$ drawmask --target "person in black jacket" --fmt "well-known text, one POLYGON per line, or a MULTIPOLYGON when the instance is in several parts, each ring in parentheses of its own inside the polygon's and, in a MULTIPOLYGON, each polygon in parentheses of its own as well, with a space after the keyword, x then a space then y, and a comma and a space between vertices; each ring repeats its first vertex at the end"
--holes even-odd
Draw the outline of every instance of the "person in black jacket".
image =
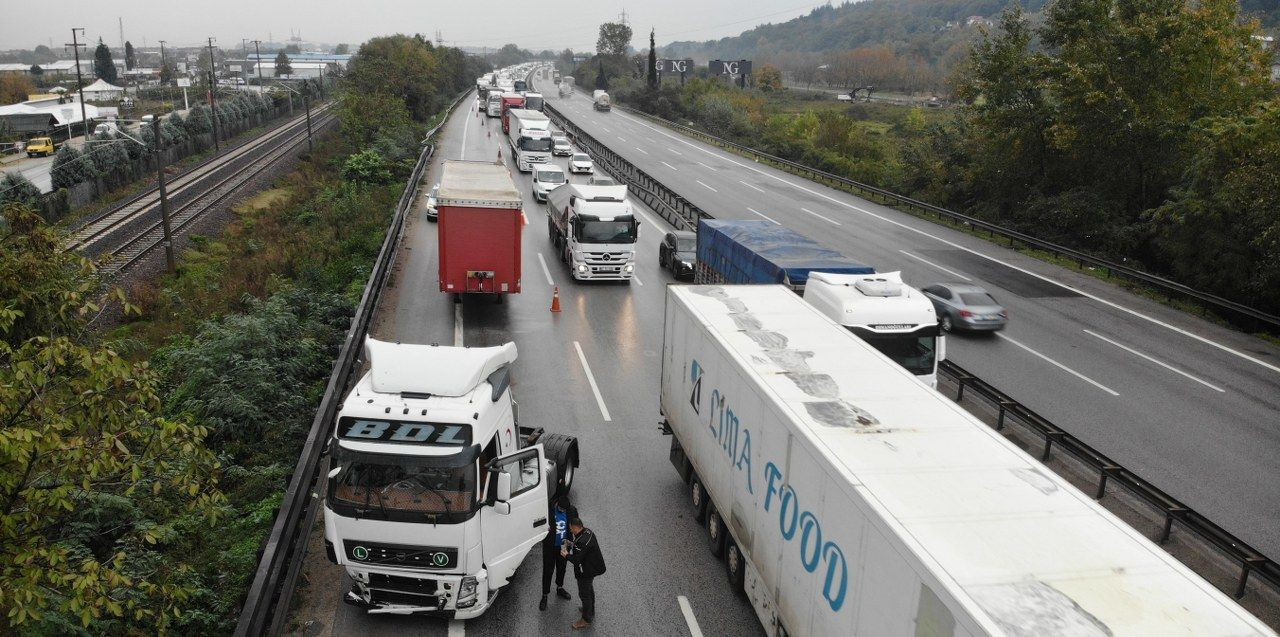
POLYGON ((564 586, 567 559, 562 553, 563 543, 569 536, 569 521, 578 517, 578 512, 572 505, 567 495, 561 495, 552 504, 548 516, 551 528, 543 542, 543 561, 542 596, 538 607, 545 612, 553 574, 555 579, 557 597, 567 600, 572 598, 564 586))
POLYGON ((575 629, 582 629, 590 626, 595 614, 594 578, 604 573, 606 569, 602 553, 594 532, 584 526, 581 519, 575 517, 569 521, 570 536, 564 543, 562 552, 573 565, 582 605, 582 617, 570 626, 575 629))

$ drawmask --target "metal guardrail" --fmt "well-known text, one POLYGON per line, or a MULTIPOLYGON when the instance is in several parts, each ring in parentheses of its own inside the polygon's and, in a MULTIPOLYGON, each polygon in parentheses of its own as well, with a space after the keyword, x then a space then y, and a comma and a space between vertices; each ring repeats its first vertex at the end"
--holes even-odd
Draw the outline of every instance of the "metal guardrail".
POLYGON ((1098 484, 1093 496, 1096 501, 1104 497, 1109 483, 1119 484, 1144 503, 1154 508, 1164 516, 1164 524, 1158 543, 1163 544, 1168 540, 1175 522, 1242 566, 1234 594, 1237 599, 1243 597, 1250 574, 1255 573, 1280 590, 1280 565, 1218 525, 1105 455, 952 361, 939 363, 939 371, 954 380, 958 386, 956 401, 960 402, 968 390, 999 410, 994 429, 1002 430, 1009 418, 1014 418, 1045 441, 1040 460, 1048 460, 1055 445, 1098 473, 1098 484))
MULTIPOLYGON (((406 216, 435 147, 428 144, 418 159, 400 200, 342 346, 293 473, 289 478, 283 500, 265 544, 235 630, 237 637, 280 634, 288 617, 290 604, 305 553, 306 542, 313 525, 318 499, 312 492, 336 414, 352 376, 357 369, 364 336, 368 329, 393 262, 406 216)), ((474 89, 469 89, 453 101, 441 122, 429 132, 428 138, 434 136, 447 122, 452 111, 474 89)))
POLYGON ((1076 261, 1081 268, 1087 265, 1103 269, 1106 275, 1127 279, 1155 288, 1169 298, 1178 295, 1227 312, 1275 327, 1280 327, 1280 316, 1273 314, 1140 270, 1091 255, 1085 252, 1043 240, 1022 232, 1004 227, 964 214, 789 160, 668 120, 614 102, 612 107, 667 127, 699 140, 738 152, 759 161, 764 161, 816 182, 854 192, 868 199, 884 204, 928 214, 983 230, 991 236, 1007 239, 1011 248, 1017 243, 1076 261))
MULTIPOLYGON (((1008 418, 1015 418, 1046 441, 1040 458, 1047 461, 1055 445, 1099 473, 1099 482, 1093 497, 1101 500, 1109 483, 1120 484, 1142 501, 1165 515, 1164 526, 1159 542, 1163 544, 1169 537, 1175 522, 1229 558, 1241 564, 1241 571, 1235 592, 1237 599, 1243 595, 1250 575, 1254 573, 1280 591, 1280 565, 1218 525, 1019 402, 951 361, 942 361, 938 369, 958 383, 957 403, 962 399, 966 390, 982 398, 998 410, 996 430, 1003 429, 1008 418)), ((579 129, 551 106, 546 105, 548 112, 566 132, 576 131, 594 157, 602 157, 616 175, 647 175, 579 129)), ((673 214, 687 214, 684 226, 700 217, 712 218, 710 214, 686 202, 687 207, 669 209, 673 214)), ((660 182, 652 181, 654 196, 663 201, 685 201, 660 182)))

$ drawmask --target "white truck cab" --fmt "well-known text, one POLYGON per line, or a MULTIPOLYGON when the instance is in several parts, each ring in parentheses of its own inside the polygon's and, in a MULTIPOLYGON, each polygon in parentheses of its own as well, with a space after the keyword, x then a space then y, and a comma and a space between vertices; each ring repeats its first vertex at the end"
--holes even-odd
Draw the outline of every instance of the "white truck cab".
POLYGON ((326 551, 330 560, 345 567, 354 584, 343 600, 373 613, 430 615, 453 619, 473 618, 485 612, 527 554, 548 532, 548 500, 570 489, 578 452, 576 439, 519 426, 509 376, 518 351, 513 343, 487 349, 392 343, 367 338, 364 347, 370 369, 349 394, 340 411, 330 449, 330 465, 324 510, 326 551))
POLYGON ((945 341, 939 330, 938 319, 932 303, 923 293, 903 283, 900 272, 869 274, 838 274, 826 272, 811 272, 803 294, 804 300, 824 314, 855 334, 929 385, 937 388, 937 363, 945 358, 945 341))
POLYGON ((610 280, 631 282, 635 268, 635 249, 640 225, 627 198, 627 185, 596 185, 564 184, 552 190, 548 195, 548 225, 549 237, 561 260, 568 265, 574 278, 578 280, 610 280))

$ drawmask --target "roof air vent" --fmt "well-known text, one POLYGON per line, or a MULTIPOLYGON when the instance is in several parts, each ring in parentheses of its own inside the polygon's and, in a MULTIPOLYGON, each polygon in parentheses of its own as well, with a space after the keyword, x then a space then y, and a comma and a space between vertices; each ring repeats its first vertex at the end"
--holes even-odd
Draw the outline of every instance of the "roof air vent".
POLYGON ((902 295, 902 286, 900 282, 894 281, 884 278, 877 278, 859 279, 855 285, 856 289, 866 296, 883 297, 895 297, 902 295))

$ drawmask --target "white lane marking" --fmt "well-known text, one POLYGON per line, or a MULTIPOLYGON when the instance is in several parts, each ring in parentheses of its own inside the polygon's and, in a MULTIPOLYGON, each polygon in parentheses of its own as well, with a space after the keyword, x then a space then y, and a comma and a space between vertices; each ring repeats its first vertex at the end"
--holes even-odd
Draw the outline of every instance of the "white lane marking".
POLYGON ((964 275, 910 253, 900 249, 899 252, 908 257, 952 275, 965 281, 970 281, 973 280, 964 275))
MULTIPOLYGON (((460 160, 465 160, 465 157, 467 145, 467 136, 470 126, 470 120, 474 118, 467 117, 465 120, 461 149, 460 154, 460 160)), ((471 113, 470 109, 467 113, 471 113)))
POLYGON ((1028 352, 1094 386, 1114 396, 1120 395, 1113 390, 1101 384, 1055 360, 1001 333, 996 332, 996 336, 1028 352))
POLYGON ((672 148, 669 147, 666 149, 673 153, 680 156, 683 156, 683 154, 676 150, 672 148))
POLYGON ((538 251, 537 256, 542 270, 547 281, 549 286, 554 286, 554 282, 550 274, 544 258, 542 253, 538 251))
POLYGON ((464 347, 464 342, 463 308, 461 301, 454 304, 454 347, 464 347))
POLYGON ((782 225, 775 220, 752 208, 748 207, 747 209, 751 212, 761 217, 778 225, 782 225))
POLYGON ((677 600, 689 630, 691 637, 704 637, 688 600, 684 595, 677 596, 677 600))
POLYGON ((447 637, 465 637, 465 625, 463 621, 454 619, 449 621, 448 628, 447 637))
POLYGON ((673 170, 677 170, 675 167, 668 163, 664 161, 661 161, 662 164, 673 170))
POLYGON ((700 147, 693 143, 666 132, 624 113, 623 118, 628 118, 647 128, 712 156, 792 186, 867 215, 935 240, 946 245, 962 250, 1060 287, 1077 293, 1085 297, 1215 348, 1273 371, 1280 373, 1280 366, 1274 365, 1240 351, 1161 320, 1053 279, 1049 277, 1012 264, 920 229, 873 212, 806 187, 760 169, 734 160, 723 155, 700 147))
POLYGON ((603 417, 604 421, 610 422, 611 418, 595 379, 592 373, 584 353, 578 341, 574 341, 574 345, 584 371, 603 417))
POLYGON ((631 277, 634 282, 642 286, 644 285, 637 275, 633 273, 631 277))
POLYGON ((837 226, 842 225, 836 221, 806 208, 802 207, 801 206, 801 210, 809 214, 829 222, 837 226))
POLYGON ((611 133, 612 131, 606 127, 602 126, 600 127, 606 132, 611 133))
POLYGON ((1178 374, 1221 393, 1225 393, 1225 390, 1188 373, 1136 350, 1099 334, 1088 329, 1082 330, 1088 334, 1158 365, 1168 370, 1178 374))
POLYGON ((637 147, 634 149, 644 154, 648 155, 649 153, 638 147, 637 147))
POLYGON ((739 184, 740 183, 759 192, 764 193, 765 190, 744 181, 739 180, 739 184))
POLYGON ((713 192, 718 192, 716 189, 703 182, 699 180, 694 180, 698 183, 713 192))
POLYGON ((617 139, 621 142, 626 142, 626 139, 619 136, 617 136, 617 139))
POLYGON ((713 170, 717 170, 717 169, 711 166, 700 161, 696 161, 698 164, 708 169, 713 170))

